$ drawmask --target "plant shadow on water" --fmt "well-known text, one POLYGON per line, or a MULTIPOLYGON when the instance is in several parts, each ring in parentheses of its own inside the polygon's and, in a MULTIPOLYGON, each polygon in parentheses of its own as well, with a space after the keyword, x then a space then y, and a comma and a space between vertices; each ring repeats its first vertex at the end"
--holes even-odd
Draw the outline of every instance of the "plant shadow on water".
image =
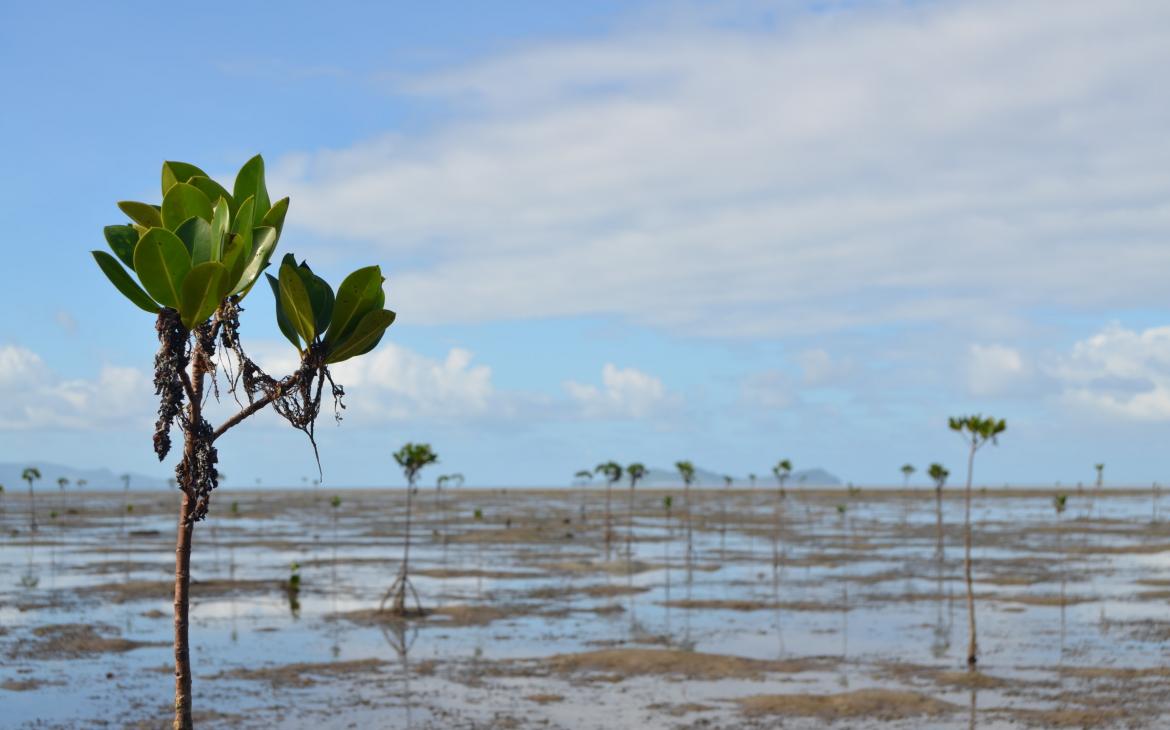
MULTIPOLYGON (((1170 718, 1170 704, 1161 689, 1170 672, 1170 620, 1164 615, 1170 585, 1170 526, 1151 521, 1151 497, 1135 491, 1095 493, 1091 515, 1077 496, 1055 513, 1052 492, 990 490, 976 495, 976 590, 980 603, 980 671, 965 671, 961 503, 956 492, 846 492, 791 489, 782 501, 774 489, 629 490, 622 548, 614 552, 603 491, 445 490, 413 504, 416 522, 410 572, 429 614, 391 619, 376 608, 401 565, 405 495, 402 491, 350 491, 328 501, 311 492, 234 492, 239 509, 214 516, 195 549, 191 618, 199 628, 191 651, 202 688, 202 727, 680 727, 821 727, 829 720, 860 728, 1163 727, 1170 718)), ((114 716, 135 727, 165 727, 170 714, 171 493, 135 494, 133 513, 124 512, 121 492, 78 494, 67 527, 30 533, 20 501, 10 500, 0 518, 0 699, 5 726, 85 727, 114 716)))

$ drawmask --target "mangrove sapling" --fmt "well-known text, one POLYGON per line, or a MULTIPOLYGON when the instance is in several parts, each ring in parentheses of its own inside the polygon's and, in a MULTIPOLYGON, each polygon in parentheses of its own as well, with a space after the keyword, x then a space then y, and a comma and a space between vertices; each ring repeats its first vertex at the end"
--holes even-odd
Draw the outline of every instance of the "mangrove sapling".
POLYGON ((623 472, 622 467, 614 461, 610 461, 598 465, 595 469, 595 473, 603 474, 606 481, 605 512, 605 539, 606 551, 608 560, 610 543, 612 538, 612 522, 611 499, 612 487, 621 479, 623 472))
POLYGON ((337 293, 305 264, 287 255, 278 267, 279 277, 268 275, 279 329, 300 354, 297 371, 279 379, 269 376, 246 355, 240 340, 241 305, 271 261, 288 210, 288 198, 271 203, 265 182, 263 158, 256 156, 243 165, 230 192, 192 164, 172 162, 162 164, 162 205, 128 202, 118 204, 131 221, 103 229, 113 254, 94 250, 93 257, 108 279, 132 303, 153 315, 160 347, 155 359, 155 390, 161 401, 152 442, 160 461, 170 455, 172 427, 177 426, 183 435, 183 452, 175 474, 182 495, 177 524, 174 608, 175 701, 174 728, 192 728, 191 669, 188 622, 191 548, 195 524, 207 516, 213 491, 218 485, 216 442, 229 430, 269 406, 289 424, 308 435, 315 455, 314 431, 323 396, 330 396, 338 408, 344 391, 332 381, 329 366, 372 351, 395 316, 384 308, 383 278, 378 267, 362 268, 345 279, 337 293), (216 428, 207 419, 204 404, 208 394, 220 395, 220 369, 225 370, 227 389, 241 409, 216 428), (216 360, 217 347, 234 357, 216 360))
POLYGON ((70 480, 62 476, 57 479, 57 484, 59 488, 60 495, 59 510, 61 517, 60 525, 63 529, 66 516, 66 507, 67 503, 66 498, 66 488, 69 484, 70 480))
POLYGON ((904 488, 908 488, 909 480, 916 471, 916 467, 908 463, 902 466, 900 470, 902 472, 904 479, 904 488))
POLYGON ((972 542, 971 519, 971 500, 974 459, 977 451, 988 443, 997 444, 997 437, 1006 430, 1006 420, 973 415, 961 417, 951 417, 948 422, 949 428, 960 435, 968 447, 968 469, 965 493, 964 546, 964 567, 967 596, 967 605, 969 636, 967 663, 969 669, 974 670, 977 659, 977 643, 971 553, 972 542))
POLYGON ((35 467, 26 467, 22 473, 22 479, 28 483, 29 503, 29 510, 30 532, 37 532, 37 527, 35 512, 35 495, 33 487, 33 483, 42 478, 41 472, 35 467))
POLYGON ((676 462, 675 466, 679 473, 684 485, 684 499, 686 511, 686 537, 687 541, 686 550, 686 554, 689 560, 693 549, 692 536, 692 511, 691 486, 695 479, 695 468, 690 460, 676 462))
POLYGON ((949 475, 949 471, 939 463, 932 463, 928 469, 928 475, 935 485, 936 519, 936 535, 937 543, 936 550, 941 561, 944 548, 943 539, 942 494, 945 483, 949 475))
POLYGON ((402 469, 407 480, 407 492, 404 549, 402 563, 397 577, 382 599, 379 610, 384 610, 387 601, 393 599, 391 611, 397 616, 407 616, 406 599, 408 589, 415 599, 417 615, 423 612, 418 595, 409 578, 409 558, 411 539, 411 523, 412 501, 420 471, 427 466, 438 462, 438 457, 429 444, 409 442, 393 455, 395 460, 402 469))
POLYGON ((792 465, 791 461, 787 459, 783 459, 773 467, 772 472, 778 483, 779 489, 779 496, 782 500, 785 496, 785 485, 791 474, 792 469, 792 465))
POLYGON ((637 482, 643 478, 646 470, 643 464, 636 462, 629 465, 626 469, 626 473, 629 479, 629 488, 627 510, 627 560, 632 556, 633 522, 633 511, 634 493, 637 482))

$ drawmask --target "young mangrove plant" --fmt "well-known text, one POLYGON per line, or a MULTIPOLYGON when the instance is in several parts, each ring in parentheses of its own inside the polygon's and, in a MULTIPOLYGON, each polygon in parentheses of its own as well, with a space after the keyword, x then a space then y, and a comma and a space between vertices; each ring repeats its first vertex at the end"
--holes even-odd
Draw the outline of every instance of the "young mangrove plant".
POLYGON ((182 497, 178 516, 174 594, 175 729, 192 728, 192 680, 188 630, 190 563, 194 526, 207 516, 213 491, 219 484, 216 443, 229 430, 269 406, 290 425, 306 434, 316 455, 314 430, 324 394, 338 407, 344 392, 332 379, 329 366, 372 351, 395 316, 384 308, 383 278, 378 266, 363 268, 347 277, 336 292, 306 265, 287 255, 277 268, 278 276, 268 275, 279 329, 300 354, 297 370, 279 379, 266 374, 245 352, 240 339, 241 305, 271 262, 289 206, 288 197, 272 203, 266 188, 263 159, 257 155, 242 166, 230 191, 191 163, 165 162, 161 170, 161 204, 124 201, 117 204, 130 221, 103 229, 111 253, 95 250, 92 255, 107 278, 132 304, 153 315, 160 347, 155 358, 154 387, 160 403, 152 443, 160 461, 170 454, 173 427, 182 432, 182 457, 174 472, 182 497), (242 407, 218 426, 209 423, 204 407, 208 395, 221 395, 221 364, 227 390, 242 407), (232 357, 216 359, 217 348, 232 357))
POLYGON ((936 510, 936 532, 937 544, 936 549, 941 559, 943 552, 943 532, 942 509, 942 494, 945 483, 950 473, 942 464, 936 462, 930 465, 927 473, 929 477, 935 484, 936 510))
POLYGON ((1094 465, 1096 472, 1096 479, 1095 488, 1100 489, 1103 485, 1103 472, 1105 467, 1105 463, 1098 463, 1094 465))
POLYGON ((611 499, 613 485, 622 479, 623 468, 613 460, 598 465, 595 469, 595 473, 603 474, 606 481, 605 514, 605 542, 608 549, 612 536, 612 522, 611 499))
POLYGON ((634 493, 637 482, 644 478, 646 471, 645 467, 641 462, 636 462, 629 465, 625 470, 629 480, 629 488, 627 510, 627 556, 632 555, 633 521, 633 511, 634 493))
POLYGON ((391 611, 396 615, 403 616, 407 614, 406 604, 407 590, 414 596, 417 613, 423 612, 418 595, 409 579, 409 556, 411 540, 411 524, 412 502, 419 473, 425 467, 438 462, 438 457, 429 444, 422 443, 416 444, 408 442, 394 456, 395 461, 401 467, 408 482, 407 492, 404 549, 402 564, 395 580, 382 599, 379 610, 384 610, 387 601, 393 599, 391 611))
POLYGON ((909 481, 911 477, 916 471, 916 469, 913 465, 906 463, 900 469, 904 479, 904 487, 908 487, 909 481))
POLYGON ((63 525, 66 518, 67 510, 66 511, 67 501, 66 489, 70 482, 68 478, 62 476, 57 479, 57 484, 59 488, 60 496, 60 513, 62 517, 61 524, 63 525))
POLYGON ((772 472, 777 481, 779 488, 779 495, 782 499, 785 495, 785 485, 791 474, 792 470, 792 462, 788 459, 783 459, 772 468, 772 472))
POLYGON ((684 500, 686 511, 686 555, 689 562, 693 548, 692 537, 692 524, 691 519, 692 509, 691 486, 695 480, 696 472, 693 464, 690 460, 677 461, 675 465, 684 485, 684 500))
POLYGON ((37 467, 27 467, 22 472, 22 479, 28 483, 30 532, 37 532, 37 526, 35 514, 35 495, 33 487, 34 482, 40 480, 42 477, 41 473, 37 467))
POLYGON ((967 605, 969 636, 967 659, 967 666, 973 670, 977 660, 977 643, 972 570, 971 497, 974 459, 977 451, 988 443, 996 444, 998 436, 1006 430, 1006 420, 973 415, 961 417, 951 417, 948 422, 949 428, 960 435, 968 447, 968 468, 965 495, 964 546, 964 566, 967 595, 967 605))

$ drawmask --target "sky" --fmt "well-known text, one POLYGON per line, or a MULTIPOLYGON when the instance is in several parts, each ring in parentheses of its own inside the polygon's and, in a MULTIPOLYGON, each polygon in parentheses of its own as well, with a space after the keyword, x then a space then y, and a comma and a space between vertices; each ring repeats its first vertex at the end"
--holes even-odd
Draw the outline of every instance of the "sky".
MULTIPOLYGON (((405 441, 429 441, 441 457, 434 474, 457 471, 477 485, 556 485, 606 459, 667 468, 680 458, 728 475, 765 474, 780 457, 861 484, 897 483, 901 464, 964 466, 964 446, 945 424, 951 414, 986 413, 1008 419, 1007 433, 978 457, 977 483, 1091 483, 1098 461, 1114 485, 1170 481, 1163 445, 1170 434, 1170 84, 1170 5, 1160 0, 744 2, 526 2, 199 4, 4 3, 0 8, 0 79, 8 101, 1 115, 0 246, 0 462, 49 462, 167 475, 152 452, 154 322, 117 295, 87 253, 103 246, 101 227, 123 221, 116 200, 155 199, 162 160, 194 162, 227 184, 250 155, 265 155, 271 194, 293 199, 281 243, 335 284, 360 265, 381 264, 396 322, 375 353, 334 368, 347 394, 341 423, 324 413, 318 431, 326 485, 401 484, 391 453, 405 441)), ((268 413, 218 444, 227 484, 292 484, 317 473, 305 438, 268 413)), ((275 373, 291 367, 296 353, 279 336, 267 290, 245 300, 244 345, 275 373)))

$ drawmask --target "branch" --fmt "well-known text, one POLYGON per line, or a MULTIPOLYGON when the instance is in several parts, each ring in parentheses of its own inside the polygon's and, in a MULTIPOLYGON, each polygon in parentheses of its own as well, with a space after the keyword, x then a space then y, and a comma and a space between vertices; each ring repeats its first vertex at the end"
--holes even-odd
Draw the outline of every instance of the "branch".
POLYGON ((191 380, 186 370, 184 369, 179 369, 181 380, 189 402, 193 402, 197 400, 191 380))
POLYGON ((267 406, 274 400, 279 397, 288 389, 296 385, 300 379, 300 372, 288 377, 275 385, 272 393, 263 396, 242 409, 222 424, 213 432, 212 439, 213 443, 227 431, 261 410, 267 406))
POLYGON ((212 439, 213 442, 221 436, 227 431, 270 404, 275 397, 266 395, 261 398, 253 402, 226 421, 213 432, 212 439))

